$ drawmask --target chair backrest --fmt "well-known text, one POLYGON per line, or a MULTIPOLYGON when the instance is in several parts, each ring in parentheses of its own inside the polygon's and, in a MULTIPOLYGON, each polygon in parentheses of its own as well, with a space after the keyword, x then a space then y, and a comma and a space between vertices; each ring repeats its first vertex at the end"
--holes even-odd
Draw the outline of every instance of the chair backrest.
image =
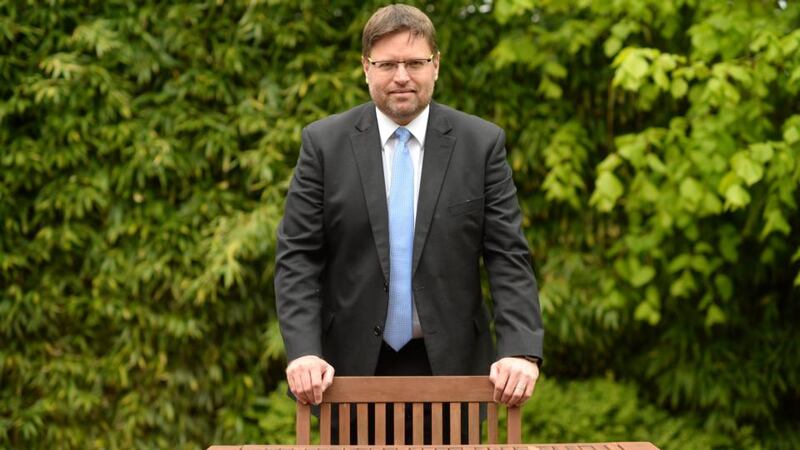
MULTIPOLYGON (((339 416, 338 425, 339 445, 350 445, 351 405, 355 405, 357 434, 356 445, 368 445, 369 405, 374 405, 374 445, 386 445, 386 416, 387 404, 392 404, 394 430, 405 430, 405 403, 411 403, 412 431, 412 443, 404 442, 405 432, 394 432, 393 445, 423 445, 423 410, 425 403, 430 404, 431 414, 431 437, 433 445, 442 444, 445 426, 449 428, 450 444, 462 444, 462 422, 467 426, 467 444, 481 444, 480 404, 486 404, 487 424, 487 444, 498 444, 498 406, 493 401, 493 385, 487 376, 379 377, 335 377, 333 383, 324 394, 320 409, 320 445, 331 445, 331 425, 332 411, 335 407, 339 416), (461 416, 461 404, 466 404, 467 415, 465 422, 461 416), (444 409, 449 410, 449 424, 443 424, 444 409)), ((311 425, 310 416, 310 406, 297 403, 296 441, 297 445, 309 445, 311 425)), ((521 420, 519 407, 509 407, 507 417, 507 444, 517 444, 521 442, 521 420)))

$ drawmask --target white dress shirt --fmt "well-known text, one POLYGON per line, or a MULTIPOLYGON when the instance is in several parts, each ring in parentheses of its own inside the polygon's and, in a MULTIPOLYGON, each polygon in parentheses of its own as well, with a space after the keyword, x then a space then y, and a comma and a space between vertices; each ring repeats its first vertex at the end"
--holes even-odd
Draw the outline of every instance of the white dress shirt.
MULTIPOLYGON (((416 218, 423 160, 424 145, 427 128, 430 106, 428 105, 420 114, 405 127, 412 134, 407 144, 414 172, 414 217, 416 218)), ((388 204, 392 176, 392 163, 395 152, 396 141, 395 132, 400 126, 376 107, 377 119, 381 142, 385 190, 388 204)), ((418 338, 423 336, 415 303, 412 300, 413 337, 418 338)))

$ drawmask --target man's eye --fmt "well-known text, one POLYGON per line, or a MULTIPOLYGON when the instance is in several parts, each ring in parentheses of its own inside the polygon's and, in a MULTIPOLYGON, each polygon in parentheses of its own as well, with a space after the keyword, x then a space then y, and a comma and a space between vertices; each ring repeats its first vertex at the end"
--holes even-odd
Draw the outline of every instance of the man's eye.
POLYGON ((411 60, 406 63, 406 66, 410 69, 419 69, 423 67, 426 61, 422 60, 411 60))
POLYGON ((390 70, 396 67, 396 63, 392 62, 379 62, 378 64, 377 62, 377 67, 382 70, 390 70))

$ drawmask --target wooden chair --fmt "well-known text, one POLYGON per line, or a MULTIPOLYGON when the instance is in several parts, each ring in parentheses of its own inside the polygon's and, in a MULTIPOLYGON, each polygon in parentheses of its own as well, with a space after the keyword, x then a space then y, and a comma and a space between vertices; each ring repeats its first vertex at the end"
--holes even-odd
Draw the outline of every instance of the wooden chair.
MULTIPOLYGON (((394 430, 405 430, 405 403, 412 403, 412 443, 404 443, 404 432, 394 432, 394 445, 423 445, 423 403, 431 403, 431 437, 433 445, 443 444, 444 426, 449 426, 451 444, 461 444, 462 429, 461 404, 467 403, 468 444, 481 444, 480 403, 486 403, 488 430, 487 444, 498 444, 498 406, 493 401, 493 385, 487 376, 436 376, 432 377, 335 377, 333 383, 324 394, 320 410, 320 445, 331 445, 331 413, 333 408, 338 408, 339 419, 338 424, 339 445, 350 445, 351 405, 356 404, 357 443, 360 447, 368 444, 368 404, 374 404, 374 437, 376 445, 386 445, 386 403, 392 403, 394 410, 394 430), (449 424, 443 424, 443 408, 448 408, 450 413, 449 424)), ((298 445, 309 445, 311 425, 310 416, 310 406, 297 403, 296 416, 296 440, 298 445)), ((521 416, 519 407, 509 407, 508 411, 507 428, 507 444, 517 444, 521 442, 521 416)))

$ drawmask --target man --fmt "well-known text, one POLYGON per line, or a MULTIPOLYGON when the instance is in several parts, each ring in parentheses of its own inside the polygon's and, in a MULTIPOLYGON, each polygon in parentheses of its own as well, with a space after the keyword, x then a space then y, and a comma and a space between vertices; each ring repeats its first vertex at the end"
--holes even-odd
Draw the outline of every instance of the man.
POLYGON ((379 9, 364 27, 362 64, 372 101, 310 125, 302 131, 302 147, 286 201, 285 214, 278 231, 275 277, 277 310, 289 362, 286 372, 291 392, 303 403, 318 404, 335 375, 475 375, 488 373, 495 386, 495 401, 518 406, 532 395, 539 373, 543 335, 536 283, 531 269, 529 250, 521 229, 521 216, 510 169, 505 158, 504 132, 493 124, 431 101, 440 62, 434 27, 425 13, 407 5, 392 5, 379 9), (488 312, 482 298, 479 267, 482 256, 492 291, 497 350, 493 349, 488 312))

